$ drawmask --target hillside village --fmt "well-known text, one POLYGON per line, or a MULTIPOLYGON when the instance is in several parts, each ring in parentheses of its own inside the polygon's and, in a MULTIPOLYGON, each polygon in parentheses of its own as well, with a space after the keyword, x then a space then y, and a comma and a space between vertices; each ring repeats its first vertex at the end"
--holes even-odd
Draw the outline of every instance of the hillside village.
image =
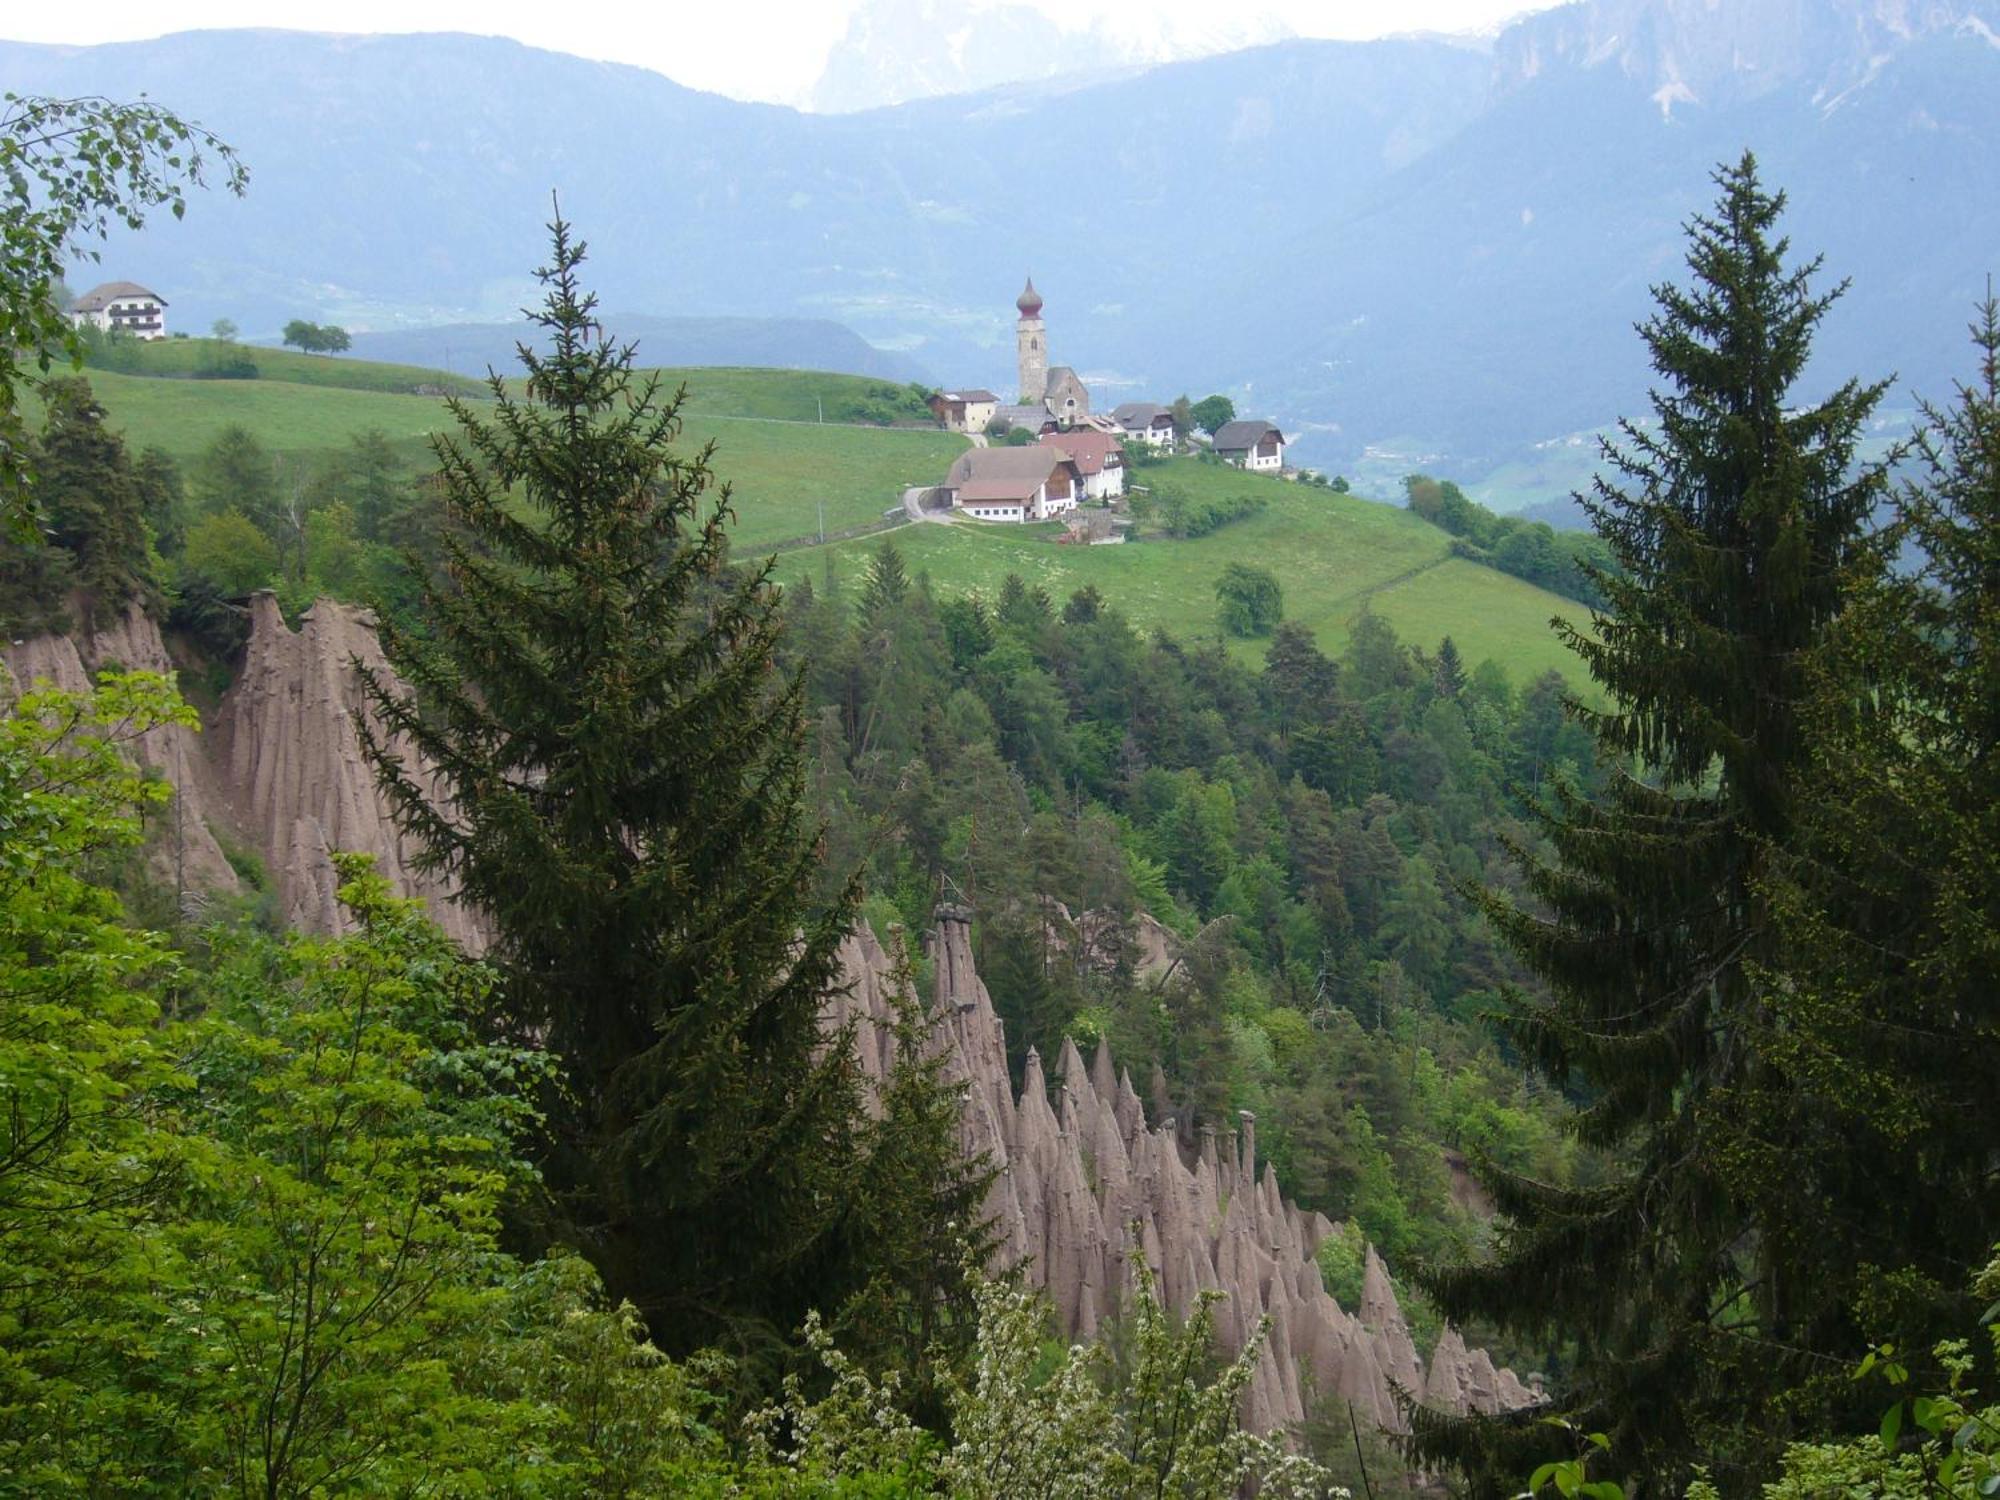
MULTIPOLYGON (((1043 299, 1029 278, 1017 301, 1018 400, 1008 404, 985 388, 946 389, 930 397, 930 409, 942 428, 971 436, 974 446, 955 462, 941 483, 925 493, 919 504, 931 517, 1018 523, 1058 520, 1088 501, 1114 512, 1126 491, 1129 459, 1143 453, 1167 454, 1206 448, 1223 461, 1248 470, 1288 476, 1285 434, 1270 420, 1232 418, 1207 435, 1176 423, 1172 406, 1149 401, 1123 402, 1107 413, 1093 412, 1091 393, 1071 365, 1051 365, 1043 299)), ((1094 543, 1123 541, 1122 532, 1108 513, 1099 524, 1071 526, 1094 543)))

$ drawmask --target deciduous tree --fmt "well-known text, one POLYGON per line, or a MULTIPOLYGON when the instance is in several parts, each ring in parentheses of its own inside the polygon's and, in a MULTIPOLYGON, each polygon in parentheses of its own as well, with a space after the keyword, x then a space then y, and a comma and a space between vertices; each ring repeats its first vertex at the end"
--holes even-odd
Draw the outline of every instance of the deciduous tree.
POLYGON ((70 259, 97 260, 96 246, 115 225, 137 230, 156 209, 182 217, 187 187, 203 185, 214 170, 229 191, 241 196, 248 176, 230 147, 202 127, 156 104, 122 104, 96 97, 65 99, 9 94, 0 97, 0 346, 10 353, 0 364, 0 524, 20 532, 32 526, 33 502, 18 392, 36 387, 61 357, 80 367, 83 353, 79 337, 54 294, 70 259))

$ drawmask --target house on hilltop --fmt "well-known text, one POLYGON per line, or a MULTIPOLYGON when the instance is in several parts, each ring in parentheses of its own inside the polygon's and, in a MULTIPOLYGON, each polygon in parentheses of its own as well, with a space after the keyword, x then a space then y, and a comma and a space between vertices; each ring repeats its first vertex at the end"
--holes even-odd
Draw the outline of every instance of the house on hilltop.
POLYGON ((991 391, 976 388, 962 391, 941 391, 929 398, 928 406, 942 427, 951 431, 965 433, 984 433, 999 407, 999 398, 991 391))
POLYGON ((164 311, 168 304, 163 297, 131 281, 115 281, 101 284, 73 300, 65 310, 74 327, 88 327, 150 341, 166 338, 164 311))
POLYGON ((1083 499, 1109 500, 1123 494, 1125 489, 1124 455, 1117 438, 1093 428, 1085 427, 1065 432, 1045 433, 1040 439, 1041 445, 1058 450, 1075 463, 1082 483, 1083 499))
POLYGON ((1126 402, 1115 407, 1110 415, 1118 431, 1130 438, 1156 448, 1173 448, 1176 432, 1170 407, 1151 402, 1126 402))
POLYGON ((1056 430, 1056 421, 1043 406, 1028 404, 1003 404, 997 406, 986 431, 994 428, 1019 429, 1034 435, 1056 430))
POLYGON ((970 449, 955 461, 943 485, 953 509, 982 520, 1019 523, 1046 520, 1076 508, 1084 485, 1077 463, 1057 448, 1037 445, 970 449))
POLYGON ((1237 419, 1226 423, 1214 433, 1213 450, 1226 461, 1249 470, 1276 472, 1283 468, 1285 439, 1275 424, 1261 419, 1237 419))

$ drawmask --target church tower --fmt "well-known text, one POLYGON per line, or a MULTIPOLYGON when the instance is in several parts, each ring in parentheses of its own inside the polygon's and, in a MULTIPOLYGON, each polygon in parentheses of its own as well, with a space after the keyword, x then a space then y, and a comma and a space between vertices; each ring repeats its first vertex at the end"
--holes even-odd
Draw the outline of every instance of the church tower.
POLYGON ((1017 302, 1019 317, 1017 328, 1017 346, 1020 390, 1019 401, 1021 405, 1040 405, 1046 398, 1048 358, 1044 325, 1041 316, 1043 301, 1030 279, 1017 302))

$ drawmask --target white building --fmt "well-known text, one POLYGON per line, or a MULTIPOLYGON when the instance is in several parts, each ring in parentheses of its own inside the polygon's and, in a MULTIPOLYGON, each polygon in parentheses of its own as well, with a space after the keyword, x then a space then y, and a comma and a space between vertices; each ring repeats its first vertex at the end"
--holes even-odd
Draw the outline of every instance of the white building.
POLYGON ((1279 472, 1283 468, 1285 439, 1275 424, 1261 419, 1238 419, 1226 423, 1214 433, 1213 449, 1225 461, 1250 470, 1279 472))
POLYGON ((955 461, 942 487, 949 493, 952 508, 977 519, 1018 523, 1047 520, 1076 508, 1083 483, 1076 464, 1058 449, 1037 445, 970 449, 955 461))
POLYGON ((156 340, 166 338, 164 318, 166 300, 142 286, 126 280, 100 284, 70 303, 66 311, 73 325, 79 327, 87 326, 144 340, 156 340))
POLYGON ((966 433, 984 433, 1000 405, 997 395, 985 389, 969 389, 961 391, 942 391, 931 397, 928 404, 941 425, 951 431, 966 433))
POLYGON ((1107 501, 1122 495, 1125 490, 1124 454, 1116 437, 1087 426, 1066 432, 1046 433, 1039 440, 1042 445, 1058 450, 1075 463, 1081 479, 1083 498, 1107 501))
POLYGON ((1114 408, 1110 416, 1120 432, 1135 440, 1156 448, 1171 448, 1176 440, 1171 408, 1151 402, 1128 402, 1114 408))

